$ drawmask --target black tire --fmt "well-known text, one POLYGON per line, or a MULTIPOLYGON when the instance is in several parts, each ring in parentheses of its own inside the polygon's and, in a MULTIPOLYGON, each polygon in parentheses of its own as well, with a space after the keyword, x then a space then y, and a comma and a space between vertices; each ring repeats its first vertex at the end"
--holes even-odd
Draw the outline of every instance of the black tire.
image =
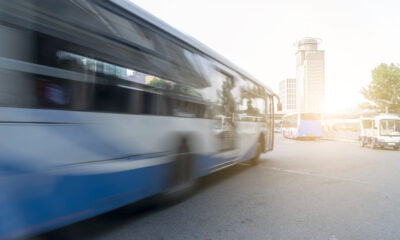
POLYGON ((250 163, 253 165, 258 165, 260 162, 260 157, 263 152, 263 148, 265 148, 265 144, 263 138, 265 137, 261 136, 260 137, 257 143, 257 149, 256 156, 250 160, 250 163))
POLYGON ((169 203, 174 203, 183 199, 191 194, 195 189, 197 181, 196 180, 193 173, 193 162, 194 158, 192 153, 190 152, 190 148, 187 140, 182 140, 177 150, 176 158, 173 164, 172 174, 169 185, 168 189, 166 189, 162 195, 165 200, 169 203))

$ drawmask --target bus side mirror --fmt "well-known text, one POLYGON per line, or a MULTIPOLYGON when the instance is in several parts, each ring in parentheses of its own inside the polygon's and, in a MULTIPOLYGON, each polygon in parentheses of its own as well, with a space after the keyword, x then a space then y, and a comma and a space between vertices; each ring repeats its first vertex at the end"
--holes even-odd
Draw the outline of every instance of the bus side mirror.
POLYGON ((279 103, 277 103, 277 111, 280 112, 282 111, 282 105, 279 101, 279 103))

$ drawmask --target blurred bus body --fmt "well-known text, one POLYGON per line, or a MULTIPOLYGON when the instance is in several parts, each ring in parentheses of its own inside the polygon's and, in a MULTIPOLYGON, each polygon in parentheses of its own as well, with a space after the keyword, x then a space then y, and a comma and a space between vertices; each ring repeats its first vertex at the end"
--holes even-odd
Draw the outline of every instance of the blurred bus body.
POLYGON ((283 116, 282 119, 282 130, 284 137, 294 139, 317 139, 322 137, 322 115, 319 113, 291 113, 283 116))
POLYGON ((0 1, 0 134, 0 239, 28 236, 60 227, 131 203, 162 192, 172 192, 182 186, 190 186, 195 179, 239 162, 258 158, 260 154, 273 149, 273 111, 274 93, 245 72, 197 41, 181 33, 127 1, 46 0, 0 1))

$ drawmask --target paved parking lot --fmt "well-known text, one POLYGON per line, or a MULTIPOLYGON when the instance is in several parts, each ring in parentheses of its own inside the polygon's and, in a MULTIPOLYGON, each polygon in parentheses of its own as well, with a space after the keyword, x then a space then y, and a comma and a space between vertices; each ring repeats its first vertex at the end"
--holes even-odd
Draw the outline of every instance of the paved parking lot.
POLYGON ((243 164, 224 170, 206 178, 198 191, 188 199, 173 206, 153 208, 127 215, 122 215, 117 211, 63 229, 51 234, 46 238, 97 239, 253 239, 327 239, 331 240, 354 239, 400 239, 400 151, 386 150, 373 150, 361 147, 353 143, 326 141, 295 141, 277 137, 275 150, 262 156, 263 162, 255 167, 243 164))

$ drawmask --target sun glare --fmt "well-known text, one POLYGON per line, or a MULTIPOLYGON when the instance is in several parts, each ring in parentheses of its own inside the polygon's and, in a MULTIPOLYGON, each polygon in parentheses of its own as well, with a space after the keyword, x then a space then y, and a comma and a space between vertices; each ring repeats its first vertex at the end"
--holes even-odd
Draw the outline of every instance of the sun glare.
POLYGON ((329 112, 344 111, 352 109, 357 108, 358 104, 362 102, 362 97, 360 94, 356 93, 345 93, 340 91, 337 91, 333 92, 328 92, 328 97, 327 95, 326 103, 324 108, 325 112, 329 112))

